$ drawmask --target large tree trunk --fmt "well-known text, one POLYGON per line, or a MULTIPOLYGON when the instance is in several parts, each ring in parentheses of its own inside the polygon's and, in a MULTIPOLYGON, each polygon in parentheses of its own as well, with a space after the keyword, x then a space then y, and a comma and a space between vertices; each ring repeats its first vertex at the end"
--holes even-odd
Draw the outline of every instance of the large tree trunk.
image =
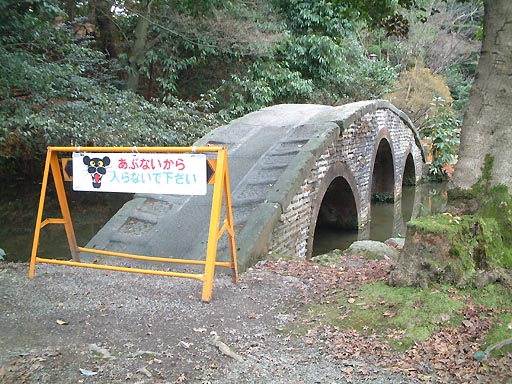
POLYGON ((111 59, 117 58, 118 54, 117 39, 117 30, 113 20, 113 17, 111 12, 112 2, 107 0, 94 0, 93 5, 95 18, 99 31, 99 37, 97 40, 101 50, 108 55, 111 59))
POLYGON ((472 88, 468 106, 465 113, 461 136, 461 143, 459 153, 459 160, 455 168, 454 185, 466 189, 471 188, 481 175, 485 157, 488 154, 494 157, 494 166, 492 170, 492 184, 506 184, 512 191, 512 0, 484 0, 484 35, 481 56, 478 64, 476 80, 472 88))
POLYGON ((149 19, 151 12, 152 0, 142 2, 141 7, 144 10, 142 15, 139 15, 139 19, 134 33, 136 38, 129 57, 130 67, 129 75, 126 86, 127 89, 137 92, 139 85, 140 74, 139 70, 144 62, 144 58, 148 37, 150 24, 149 19))

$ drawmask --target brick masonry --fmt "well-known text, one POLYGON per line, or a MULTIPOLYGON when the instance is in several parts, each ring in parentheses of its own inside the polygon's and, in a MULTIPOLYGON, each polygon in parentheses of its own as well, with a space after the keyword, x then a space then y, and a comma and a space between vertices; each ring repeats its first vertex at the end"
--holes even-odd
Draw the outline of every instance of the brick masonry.
POLYGON ((419 181, 422 174, 422 153, 416 142, 414 132, 396 111, 389 109, 379 109, 366 114, 346 128, 340 128, 341 133, 327 148, 317 160, 288 206, 283 210, 277 226, 274 227, 269 244, 269 252, 279 255, 305 258, 311 256, 314 232, 317 217, 327 186, 337 177, 344 177, 353 191, 357 209, 358 227, 364 229, 371 218, 371 186, 377 151, 383 139, 388 142, 389 148, 393 162, 394 186, 393 194, 396 202, 401 199, 403 178, 408 156, 413 159, 415 180, 419 181))

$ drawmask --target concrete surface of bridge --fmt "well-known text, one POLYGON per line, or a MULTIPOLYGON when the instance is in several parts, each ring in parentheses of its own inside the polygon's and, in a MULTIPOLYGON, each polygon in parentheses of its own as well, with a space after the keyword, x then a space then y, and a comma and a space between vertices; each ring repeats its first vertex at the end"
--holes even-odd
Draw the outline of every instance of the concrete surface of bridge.
MULTIPOLYGON (((311 257, 315 228, 322 226, 365 229, 371 219, 371 198, 376 194, 387 194, 399 202, 404 181, 418 182, 422 174, 424 157, 418 134, 408 117, 385 100, 352 103, 337 107, 318 105, 277 105, 249 114, 211 132, 197 142, 197 146, 216 145, 227 146, 239 268, 243 270, 270 252, 289 257, 311 257)), ((206 196, 179 196, 154 194, 136 195, 105 225, 89 243, 87 247, 146 255, 192 259, 205 259, 211 204, 211 189, 206 196)), ((217 260, 229 260, 227 241, 220 241, 217 260)))

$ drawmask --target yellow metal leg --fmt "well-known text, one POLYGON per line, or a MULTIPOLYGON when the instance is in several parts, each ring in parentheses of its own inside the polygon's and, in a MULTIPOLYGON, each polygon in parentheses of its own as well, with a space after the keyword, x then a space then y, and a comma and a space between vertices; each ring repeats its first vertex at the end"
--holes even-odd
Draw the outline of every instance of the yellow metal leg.
POLYGON ((40 234, 41 229, 42 217, 44 209, 44 204, 46 196, 46 192, 50 166, 51 150, 49 147, 47 153, 43 175, 40 198, 39 203, 34 234, 33 244, 30 263, 29 272, 29 278, 32 279, 35 273, 35 266, 40 234))
POLYGON ((64 187, 62 174, 58 157, 56 152, 52 152, 51 157, 51 168, 61 212, 70 250, 73 261, 79 262, 79 255, 75 233, 73 227, 68 203, 64 187))
POLYGON ((233 273, 232 279, 234 283, 238 283, 238 267, 236 253, 236 246, 234 230, 234 222, 233 218, 231 198, 230 192, 229 167, 226 161, 226 168, 224 174, 224 190, 225 202, 226 216, 228 224, 228 232, 230 248, 231 261, 232 275, 233 273))
POLYGON ((226 159, 225 148, 219 151, 218 156, 215 179, 210 222, 205 269, 205 277, 203 285, 202 300, 205 302, 211 302, 215 264, 218 241, 219 225, 222 206, 223 186, 225 167, 226 159))

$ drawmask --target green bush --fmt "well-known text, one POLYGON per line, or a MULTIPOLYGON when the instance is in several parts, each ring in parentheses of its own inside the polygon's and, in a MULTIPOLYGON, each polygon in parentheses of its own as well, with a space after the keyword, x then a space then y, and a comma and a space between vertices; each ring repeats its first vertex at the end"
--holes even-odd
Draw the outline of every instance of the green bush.
MULTIPOLYGON (((0 178, 31 176, 40 172, 47 146, 86 145, 90 144, 106 146, 187 145, 227 118, 231 119, 272 104, 295 103, 336 104, 379 97, 390 88, 396 73, 394 68, 370 60, 342 5, 326 1, 310 2, 298 0, 256 4, 212 1, 197 3, 188 1, 177 7, 167 2, 154 2, 147 37, 138 67, 132 65, 135 40, 133 33, 141 19, 138 13, 119 13, 112 16, 125 40, 119 43, 117 60, 104 56, 93 36, 77 36, 68 15, 59 8, 63 3, 56 0, 42 2, 14 2, 0 14, 0 178), (137 71, 132 87, 147 97, 120 90, 131 76, 129 71, 137 71), (177 93, 190 97, 193 102, 177 99, 177 93), (253 32, 240 37, 248 29, 253 32)), ((94 13, 90 3, 76 7, 77 14, 94 13)), ((76 23, 91 22, 84 17, 75 19, 76 23)))
POLYGON ((236 117, 272 104, 287 103, 308 103, 336 105, 354 101, 379 98, 390 90, 397 75, 396 70, 379 61, 375 62, 366 57, 362 46, 354 38, 338 39, 323 35, 314 35, 296 36, 288 34, 284 39, 277 43, 271 57, 259 60, 252 64, 243 75, 233 75, 229 81, 225 81, 218 91, 218 95, 228 95, 222 111, 225 116, 236 117))
POLYGON ((228 104, 220 113, 227 118, 237 117, 273 104, 286 103, 297 103, 304 102, 312 96, 313 90, 313 85, 311 80, 303 79, 300 73, 292 71, 284 65, 273 62, 264 62, 260 63, 254 63, 248 70, 246 75, 242 77, 234 74, 229 82, 225 82, 221 88, 220 92, 226 92, 229 96, 228 104))
POLYGON ((291 36, 281 42, 277 47, 276 56, 292 70, 301 73, 302 77, 311 80, 314 85, 314 92, 311 102, 327 104, 341 104, 347 102, 377 98, 390 91, 393 82, 397 75, 396 70, 379 61, 375 62, 366 57, 363 47, 353 36, 347 36, 343 38, 333 38, 323 35, 307 35, 298 37, 291 36))
POLYGON ((90 48, 91 42, 90 38, 78 38, 71 34, 69 25, 55 22, 55 17, 60 15, 58 8, 42 3, 35 8, 38 12, 23 9, 6 11, 9 17, 4 14, 0 18, 4 22, 0 27, 0 67, 0 179, 30 177, 41 173, 47 146, 91 145, 112 146, 146 146, 187 145, 205 134, 209 127, 220 124, 218 116, 211 112, 213 99, 209 95, 194 102, 187 102, 168 96, 165 104, 157 101, 152 103, 133 93, 116 89, 115 62, 106 60, 103 54, 90 48), (13 28, 21 33, 7 33, 7 28, 13 28))
POLYGON ((446 176, 445 166, 451 163, 456 155, 459 141, 458 134, 460 131, 461 121, 455 118, 453 111, 449 108, 443 100, 439 98, 434 98, 434 114, 425 121, 425 127, 422 133, 425 137, 429 138, 432 144, 431 149, 432 161, 429 167, 429 173, 436 179, 443 180, 446 176))
POLYGON ((219 124, 218 116, 210 112, 212 105, 206 98, 195 102, 189 102, 173 99, 167 104, 149 102, 136 94, 106 86, 95 80, 80 75, 74 66, 43 62, 36 57, 25 52, 9 52, 0 47, 0 86, 2 98, 0 105, 0 178, 27 176, 39 173, 47 146, 85 145, 89 144, 109 146, 188 145, 207 131, 209 127, 219 124))
POLYGON ((444 72, 453 100, 453 109, 461 116, 466 108, 473 82, 474 72, 468 72, 468 70, 460 65, 450 67, 444 72))
POLYGON ((95 97, 87 100, 68 100, 61 102, 48 102, 44 105, 38 106, 18 100, 10 100, 10 114, 3 107, 1 111, 2 120, 0 124, 0 179, 15 174, 29 176, 40 169, 47 146, 91 145, 106 146, 168 146, 189 145, 208 131, 209 127, 221 124, 217 115, 208 112, 209 105, 206 101, 194 103, 177 100, 171 105, 149 103, 139 96, 127 91, 116 91, 99 89, 95 97))

